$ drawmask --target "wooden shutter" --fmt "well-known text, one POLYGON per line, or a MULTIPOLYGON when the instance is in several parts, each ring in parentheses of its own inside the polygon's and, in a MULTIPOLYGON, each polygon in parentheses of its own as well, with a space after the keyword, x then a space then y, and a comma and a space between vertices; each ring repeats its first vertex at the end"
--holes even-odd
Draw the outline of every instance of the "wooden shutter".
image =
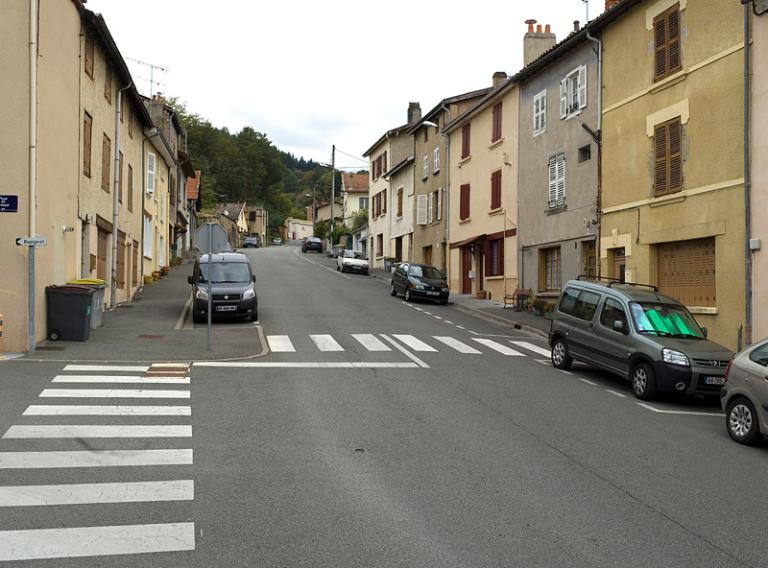
POLYGON ((132 166, 128 163, 127 172, 127 183, 126 187, 127 193, 127 206, 129 211, 133 211, 133 171, 132 166))
POLYGON ((680 21, 679 3, 678 3, 654 19, 654 80, 658 81, 679 70, 681 66, 680 21))
POLYGON ((387 164, 387 152, 386 150, 383 154, 383 165, 382 174, 386 172, 388 167, 387 164))
POLYGON ((654 20, 654 41, 655 49, 654 72, 654 79, 659 80, 665 77, 666 73, 667 50, 666 33, 666 16, 663 14, 654 20))
POLYGON ((111 146, 111 141, 107 135, 103 133, 102 158, 102 167, 101 188, 106 191, 109 191, 110 179, 111 146))
POLYGON ((682 186, 682 127, 680 119, 672 120, 668 125, 669 147, 668 161, 669 165, 669 181, 668 186, 670 191, 680 190, 682 186))
POLYGON ((427 205, 428 195, 417 195, 416 206, 416 223, 419 225, 427 225, 427 205))
POLYGON ((131 280, 133 285, 134 286, 138 285, 139 277, 138 263, 139 257, 139 244, 137 240, 133 240, 133 255, 132 276, 131 280))
POLYGON ((470 154, 470 124, 465 124, 462 128, 462 141, 461 158, 467 158, 470 154))
POLYGON ((491 200, 490 209, 497 209, 501 207, 501 171, 499 170, 492 173, 491 178, 491 200))
POLYGON ((502 135, 502 103, 500 102, 493 107, 492 112, 492 134, 491 141, 494 142, 500 139, 502 135))
POLYGON ((427 221, 428 223, 432 223, 434 218, 433 219, 434 207, 434 202, 432 198, 432 194, 428 194, 427 205, 427 221))
POLYGON ((423 179, 427 179, 429 172, 429 165, 428 154, 424 154, 423 157, 423 164, 422 166, 423 170, 422 175, 423 179))
POLYGON ((403 214, 403 190, 399 189, 397 193, 397 216, 402 218, 403 214))
POLYGON ((557 174, 556 197, 556 202, 559 206, 564 203, 565 195, 565 157, 562 153, 557 156, 556 162, 557 164, 557 174))
POLYGON ((682 189, 682 126, 679 117, 670 121, 657 125, 654 129, 654 194, 658 196, 682 189))
POLYGON ((581 65, 578 70, 578 94, 579 108, 582 109, 587 106, 587 65, 581 65))
POLYGON ((117 253, 116 262, 116 277, 115 279, 117 288, 121 289, 125 289, 126 283, 126 263, 125 256, 126 250, 125 233, 121 231, 118 231, 117 253))
POLYGON ((460 220, 468 219, 470 215, 470 184, 462 184, 460 187, 460 220))
POLYGON ((553 208, 556 203, 557 175, 557 170, 556 155, 549 158, 548 167, 548 207, 553 208))
POLYGON ((670 74, 680 69, 681 65, 680 34, 680 16, 679 7, 675 6, 672 10, 668 12, 667 21, 667 29, 668 35, 667 39, 668 63, 668 73, 670 74))
POLYGON ((113 80, 112 75, 112 71, 107 62, 105 73, 104 97, 111 105, 112 99, 112 86, 113 80))
POLYGON ((707 307, 716 307, 715 266, 715 237, 708 238, 659 244, 657 249, 659 286, 660 292, 674 297, 686 306, 707 307))
POLYGON ((85 41, 84 66, 84 70, 87 75, 93 80, 94 56, 94 42, 93 38, 90 34, 86 34, 85 41))
POLYGON ((654 182, 654 193, 658 195, 664 194, 668 191, 667 180, 668 159, 667 154, 667 123, 659 125, 654 128, 654 153, 655 157, 654 182))
POLYGON ((567 109, 568 105, 567 96, 567 81, 565 78, 560 81, 560 118, 563 119, 567 117, 567 109))
POLYGON ((386 215, 387 209, 387 191, 386 189, 381 192, 382 198, 382 213, 386 215))
POLYGON ((155 184, 155 161, 156 159, 154 153, 148 153, 147 157, 146 188, 146 193, 150 195, 154 194, 155 184))
POLYGON ((108 233, 99 228, 97 231, 97 277, 103 280, 107 280, 107 253, 108 233))
POLYGON ((83 174, 91 178, 91 165, 92 143, 92 118, 87 112, 84 113, 83 134, 83 174))

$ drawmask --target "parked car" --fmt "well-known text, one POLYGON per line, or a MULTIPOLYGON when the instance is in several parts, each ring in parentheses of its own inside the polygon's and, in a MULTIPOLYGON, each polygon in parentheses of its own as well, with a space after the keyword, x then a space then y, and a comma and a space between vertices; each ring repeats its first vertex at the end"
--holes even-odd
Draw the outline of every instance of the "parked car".
POLYGON ((731 438, 737 442, 744 444, 752 444, 760 440, 762 436, 768 435, 768 338, 740 352, 731 362, 726 371, 726 382, 721 392, 721 404, 726 416, 726 428, 731 438))
POLYGON ((331 257, 336 258, 345 250, 344 246, 340 245, 334 245, 332 248, 331 253, 331 257))
POLYGON ((350 249, 346 249, 336 258, 337 266, 337 270, 344 272, 350 271, 354 272, 358 272, 365 275, 369 275, 369 264, 367 260, 362 257, 362 254, 350 249))
POLYGON ((658 392, 717 395, 725 381, 725 370, 733 354, 725 347, 707 339, 707 330, 699 325, 684 305, 673 298, 659 293, 655 286, 614 281, 577 279, 568 281, 562 292, 552 320, 549 335, 552 364, 559 369, 568 369, 575 358, 622 376, 630 381, 635 397, 644 400, 654 399, 658 392))
POLYGON ((273 237, 271 241, 272 245, 282 245, 282 239, 279 237, 273 237))
POLYGON ((323 245, 322 240, 316 237, 308 237, 302 245, 302 252, 306 253, 307 252, 312 250, 322 254, 323 245))
POLYGON ((193 287, 193 322, 199 323, 207 320, 209 277, 210 277, 212 316, 240 317, 256 321, 258 317, 258 307, 255 280, 248 257, 241 253, 222 253, 211 255, 203 255, 196 260, 192 275, 188 276, 188 281, 193 287))
POLYGON ((249 236, 244 238, 243 244, 243 248, 259 248, 260 246, 259 238, 255 236, 249 236))
POLYGON ((448 304, 449 290, 445 276, 442 272, 433 266, 421 264, 399 263, 395 269, 391 280, 390 291, 391 295, 403 294, 406 301, 409 302, 416 298, 429 299, 438 301, 443 305, 448 304))

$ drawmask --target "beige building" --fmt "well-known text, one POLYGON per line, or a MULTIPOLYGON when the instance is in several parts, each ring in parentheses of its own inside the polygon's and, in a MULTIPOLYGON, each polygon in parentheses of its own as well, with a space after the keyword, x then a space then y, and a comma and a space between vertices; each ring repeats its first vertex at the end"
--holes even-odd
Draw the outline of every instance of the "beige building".
POLYGON ((290 240, 300 240, 304 238, 313 236, 314 232, 314 224, 310 221, 292 218, 288 218, 285 220, 286 232, 286 238, 290 240))
POLYGON ((246 211, 248 231, 247 230, 248 235, 258 237, 260 246, 264 246, 267 241, 267 236, 268 214, 264 207, 246 205, 246 211))
POLYGON ((369 200, 369 176, 365 173, 353 173, 343 172, 341 176, 342 188, 341 186, 344 223, 350 230, 353 226, 354 217, 357 212, 363 210, 368 210, 369 200))
POLYGON ((34 342, 46 336, 45 287, 81 277, 99 277, 111 284, 104 298, 109 305, 131 298, 140 283, 141 267, 138 254, 142 228, 143 131, 152 124, 133 84, 131 76, 102 18, 75 1, 40 2, 38 14, 29 14, 30 3, 20 2, 3 5, 0 24, 4 47, 0 54, 0 91, 3 95, 0 116, 3 132, 0 148, 5 163, 0 195, 16 197, 16 212, 0 212, 0 256, 3 260, 3 278, 0 287, 0 309, 5 325, 2 349, 16 353, 28 348, 28 248, 14 246, 14 238, 34 234, 47 238, 47 246, 36 248, 34 342), (35 68, 30 70, 30 49, 37 60, 35 68), (30 20, 36 32, 30 37, 30 20), (36 133, 31 141, 30 130, 36 133))
POLYGON ((449 136, 450 189, 449 194, 449 260, 448 264, 449 286, 454 293, 473 294, 499 299, 514 292, 517 284, 517 185, 519 89, 517 84, 501 72, 493 75, 493 89, 462 115, 447 124, 442 130, 449 136))

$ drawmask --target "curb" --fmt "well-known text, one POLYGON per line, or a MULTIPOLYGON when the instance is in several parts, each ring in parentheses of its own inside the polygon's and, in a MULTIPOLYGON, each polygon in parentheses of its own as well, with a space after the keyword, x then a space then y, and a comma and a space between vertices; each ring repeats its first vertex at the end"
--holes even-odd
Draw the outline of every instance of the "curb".
POLYGON ((528 332, 543 338, 548 338, 548 333, 540 329, 513 321, 493 314, 456 303, 451 303, 450 305, 460 311, 498 324, 507 327, 528 332))

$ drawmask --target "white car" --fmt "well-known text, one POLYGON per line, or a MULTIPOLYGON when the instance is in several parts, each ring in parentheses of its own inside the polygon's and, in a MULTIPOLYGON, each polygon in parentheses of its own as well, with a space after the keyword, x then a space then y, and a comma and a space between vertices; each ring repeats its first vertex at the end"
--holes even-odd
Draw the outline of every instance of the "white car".
POLYGON ((337 266, 337 270, 344 272, 351 271, 358 272, 367 276, 369 272, 369 265, 367 260, 363 258, 361 254, 349 249, 345 249, 336 257, 337 266))

